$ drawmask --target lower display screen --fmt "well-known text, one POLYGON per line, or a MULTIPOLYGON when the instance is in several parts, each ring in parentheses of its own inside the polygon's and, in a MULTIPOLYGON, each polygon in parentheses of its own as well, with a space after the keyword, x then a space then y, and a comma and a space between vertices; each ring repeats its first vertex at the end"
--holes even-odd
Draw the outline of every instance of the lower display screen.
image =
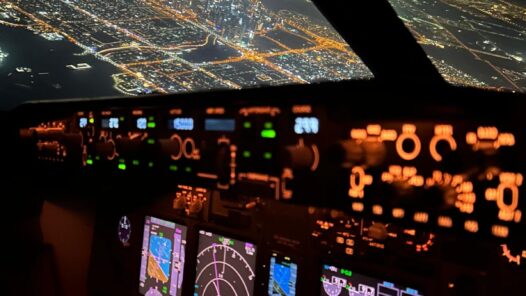
POLYGON ((322 286, 320 295, 324 296, 328 295, 333 296, 343 295, 356 296, 423 296, 417 290, 399 285, 394 283, 373 278, 352 272, 351 270, 328 265, 324 265, 321 278, 322 286))
POLYGON ((140 275, 140 287, 139 291, 142 295, 153 296, 161 296, 165 295, 176 296, 180 296, 183 282, 187 227, 171 222, 152 217, 146 217, 145 221, 144 230, 140 275))
POLYGON ((256 260, 256 246, 250 243, 229 238, 208 232, 199 231, 199 241, 196 272, 195 291, 194 295, 203 296, 232 295, 245 296, 252 296, 254 288, 256 260))
POLYGON ((297 264, 293 262, 289 257, 285 257, 275 253, 271 256, 270 263, 269 277, 268 296, 295 296, 296 292, 297 274, 298 268, 297 264))

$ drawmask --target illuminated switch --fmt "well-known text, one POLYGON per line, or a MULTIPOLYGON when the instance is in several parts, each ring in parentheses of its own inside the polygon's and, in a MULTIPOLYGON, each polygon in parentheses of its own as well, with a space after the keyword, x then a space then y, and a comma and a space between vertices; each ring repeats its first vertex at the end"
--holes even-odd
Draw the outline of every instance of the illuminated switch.
POLYGON ((395 208, 392 210, 392 214, 394 218, 402 219, 404 217, 405 213, 404 209, 399 208, 395 208))
POLYGON ((451 218, 446 216, 440 216, 438 219, 438 225, 441 227, 447 228, 451 228, 453 226, 453 222, 451 218))
POLYGON ((347 255, 352 255, 354 254, 354 250, 351 248, 347 248, 346 247, 345 252, 347 255))
POLYGON ((337 236, 336 241, 338 244, 343 244, 345 240, 344 239, 343 237, 338 237, 337 236))
POLYGON ((364 207, 363 203, 352 203, 352 207, 353 211, 358 212, 362 212, 364 208, 364 207))
POLYGON ((508 237, 509 231, 508 227, 500 225, 493 225, 492 228, 492 234, 496 237, 504 238, 508 237))
POLYGON ((416 212, 414 215, 414 221, 420 223, 427 223, 429 218, 429 215, 427 213, 423 212, 416 212))
POLYGON ((346 239, 346 245, 349 246, 354 246, 354 240, 350 239, 346 239))
POLYGON ((377 215, 381 215, 383 214, 383 210, 382 206, 378 205, 374 205, 372 209, 373 214, 377 215))
POLYGON ((473 233, 477 233, 479 229, 477 221, 469 220, 465 222, 464 227, 466 231, 473 233))

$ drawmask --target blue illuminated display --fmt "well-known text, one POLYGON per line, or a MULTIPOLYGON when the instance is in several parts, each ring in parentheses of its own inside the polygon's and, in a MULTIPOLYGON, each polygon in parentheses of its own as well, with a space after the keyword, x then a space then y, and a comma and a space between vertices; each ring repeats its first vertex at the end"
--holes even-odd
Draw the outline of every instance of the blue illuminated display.
POLYGON ((315 117, 299 117, 295 119, 295 124, 294 129, 295 133, 299 135, 306 134, 318 134, 319 132, 319 119, 315 117))
POLYGON ((88 124, 88 119, 86 118, 80 118, 79 121, 79 127, 82 128, 86 128, 88 124))
POLYGON ((109 118, 107 119, 103 119, 101 122, 102 129, 103 128, 114 129, 118 129, 119 127, 119 118, 109 118))
POLYGON ((148 129, 147 128, 147 124, 148 124, 147 118, 138 118, 136 122, 136 125, 137 129, 144 130, 148 129))
POLYGON ((291 262, 290 258, 285 257, 279 258, 277 254, 273 254, 271 259, 269 274, 268 296, 295 296, 296 294, 297 272, 298 268, 295 263, 291 262))
POLYGON ((205 130, 208 131, 216 131, 227 132, 231 132, 235 131, 236 125, 236 124, 234 119, 206 119, 205 122, 205 130))
POLYGON ((194 122, 193 118, 175 118, 172 123, 172 127, 174 130, 185 131, 190 131, 194 129, 194 122))

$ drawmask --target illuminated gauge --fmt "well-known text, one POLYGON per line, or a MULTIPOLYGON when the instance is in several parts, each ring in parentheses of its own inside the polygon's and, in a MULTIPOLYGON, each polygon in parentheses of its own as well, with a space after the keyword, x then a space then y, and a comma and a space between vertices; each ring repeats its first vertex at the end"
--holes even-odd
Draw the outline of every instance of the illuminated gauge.
POLYGON ((323 288, 326 294, 330 296, 336 296, 340 295, 342 288, 343 287, 339 286, 336 284, 325 282, 323 282, 323 288))
POLYGON ((250 243, 236 240, 210 233, 200 231, 199 245, 197 259, 195 287, 195 295, 211 296, 214 295, 231 295, 248 296, 253 295, 255 280, 256 256, 256 246, 250 243))
POLYGON ((398 234, 394 231, 392 226, 389 224, 379 223, 374 221, 363 227, 363 234, 362 239, 367 242, 370 247, 381 249, 385 249, 385 243, 391 238, 397 238, 398 234))
POLYGON ((424 252, 428 252, 435 243, 435 234, 427 232, 420 232, 413 229, 404 229, 400 234, 401 241, 407 246, 413 249, 418 253, 424 252))
POLYGON ((499 247, 501 247, 502 253, 501 255, 506 258, 509 263, 515 265, 519 266, 523 263, 526 262, 526 247, 521 249, 522 248, 517 248, 512 244, 503 244, 499 247))
POLYGON ((118 236, 119 240, 125 247, 129 246, 129 242, 131 235, 131 231, 132 231, 131 227, 131 223, 128 217, 126 216, 122 216, 119 221, 118 228, 118 236))

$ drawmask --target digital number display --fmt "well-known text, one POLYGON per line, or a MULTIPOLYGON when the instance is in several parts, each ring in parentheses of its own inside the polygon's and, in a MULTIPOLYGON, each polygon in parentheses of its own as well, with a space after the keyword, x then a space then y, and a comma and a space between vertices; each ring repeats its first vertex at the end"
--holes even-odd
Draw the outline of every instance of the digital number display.
POLYGON ((306 134, 318 134, 320 125, 319 123, 319 119, 315 117, 299 117, 295 119, 295 124, 294 129, 295 133, 299 135, 306 134))
POLYGON ((171 121, 171 129, 181 131, 192 131, 194 128, 194 122, 193 118, 176 118, 171 121))
POLYGON ((148 122, 147 118, 141 117, 143 118, 138 118, 136 121, 136 125, 137 129, 142 130, 146 130, 148 126, 148 122))
POLYGON ((120 118, 105 118, 107 119, 102 119, 101 123, 101 127, 107 129, 118 129, 120 124, 119 119, 120 118))
POLYGON ((206 119, 205 122, 205 131, 209 131, 232 132, 235 131, 236 125, 236 123, 234 119, 206 119))
POLYGON ((79 128, 86 128, 88 125, 88 118, 80 118, 79 121, 79 128))

